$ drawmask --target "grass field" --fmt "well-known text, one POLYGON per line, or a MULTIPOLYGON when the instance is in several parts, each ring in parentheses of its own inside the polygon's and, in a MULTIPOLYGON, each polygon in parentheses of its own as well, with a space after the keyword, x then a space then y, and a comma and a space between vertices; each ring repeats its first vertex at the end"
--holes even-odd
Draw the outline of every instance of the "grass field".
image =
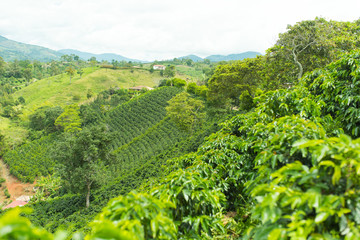
POLYGON ((63 74, 40 80, 14 93, 14 97, 17 98, 21 96, 25 98, 26 104, 23 110, 24 117, 39 107, 44 105, 63 106, 74 103, 80 103, 87 100, 87 93, 90 88, 94 94, 96 94, 111 87, 129 88, 133 86, 142 85, 153 87, 158 85, 158 83, 163 77, 160 76, 159 72, 150 73, 149 71, 141 69, 121 69, 115 70, 111 69, 89 68, 85 68, 82 77, 75 75, 70 82, 69 75, 63 74), (74 100, 74 96, 79 97, 79 100, 74 100))
POLYGON ((5 139, 6 145, 10 146, 14 146, 19 144, 23 142, 23 141, 27 136, 27 130, 16 123, 7 118, 1 117, 0 118, 0 133, 6 136, 5 139))
POLYGON ((182 78, 190 76, 189 78, 193 81, 195 82, 198 81, 203 81, 205 78, 204 73, 203 75, 202 69, 196 69, 196 68, 183 65, 177 65, 176 68, 177 74, 182 78))

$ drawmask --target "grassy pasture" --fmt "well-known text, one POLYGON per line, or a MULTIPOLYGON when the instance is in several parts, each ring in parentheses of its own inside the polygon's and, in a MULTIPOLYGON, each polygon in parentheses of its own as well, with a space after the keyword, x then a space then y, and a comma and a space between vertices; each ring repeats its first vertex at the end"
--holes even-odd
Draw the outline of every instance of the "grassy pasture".
POLYGON ((39 107, 44 105, 61 106, 63 107, 68 104, 77 103, 79 104, 87 100, 87 93, 90 88, 94 94, 96 94, 111 87, 115 87, 126 88, 139 85, 144 85, 152 87, 156 86, 162 78, 158 72, 150 73, 149 71, 141 69, 120 69, 114 70, 113 69, 85 68, 82 77, 77 74, 71 79, 71 84, 68 74, 63 74, 59 75, 37 81, 13 94, 16 99, 21 96, 25 98, 26 104, 23 111, 25 117, 39 107))

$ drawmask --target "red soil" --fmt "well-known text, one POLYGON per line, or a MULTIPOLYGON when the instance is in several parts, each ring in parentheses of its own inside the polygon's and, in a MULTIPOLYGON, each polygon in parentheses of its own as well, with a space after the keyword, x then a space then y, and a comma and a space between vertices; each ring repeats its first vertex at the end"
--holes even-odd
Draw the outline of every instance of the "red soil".
POLYGON ((10 174, 9 171, 8 167, 1 159, 0 162, 0 177, 5 179, 6 180, 2 185, 0 189, 0 204, 4 204, 6 202, 11 202, 8 200, 15 200, 19 197, 23 195, 30 196, 34 195, 33 187, 35 186, 35 183, 23 183, 15 177, 10 174), (7 198, 4 193, 5 187, 6 186, 8 190, 8 191, 11 196, 10 198, 7 198))

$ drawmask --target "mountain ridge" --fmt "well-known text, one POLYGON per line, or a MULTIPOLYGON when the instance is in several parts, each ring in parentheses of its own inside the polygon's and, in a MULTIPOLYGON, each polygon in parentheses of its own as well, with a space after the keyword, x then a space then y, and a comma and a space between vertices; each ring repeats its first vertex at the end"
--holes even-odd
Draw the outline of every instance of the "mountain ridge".
MULTIPOLYGON (((95 57, 99 61, 106 61, 110 62, 113 60, 130 62, 128 61, 146 63, 151 61, 140 60, 136 59, 129 58, 118 54, 112 53, 108 53, 96 54, 88 52, 85 52, 73 49, 62 49, 57 51, 41 46, 18 42, 7 38, 0 35, 0 55, 5 61, 24 60, 36 60, 44 62, 48 62, 54 60, 59 60, 61 56, 66 54, 69 55, 74 54, 80 57, 81 59, 86 60, 90 59, 91 57, 95 57)), ((194 54, 191 54, 186 56, 178 57, 178 59, 190 59, 195 62, 202 61, 205 59, 207 59, 213 62, 236 60, 242 60, 246 58, 252 58, 262 54, 258 52, 250 51, 237 54, 221 55, 211 55, 204 58, 198 56, 194 54)))
POLYGON ((47 48, 41 46, 23 43, 12 40, 2 36, 0 36, 0 56, 6 61, 12 61, 16 59, 19 60, 36 60, 46 62, 53 60, 56 60, 60 58, 61 54, 54 50, 47 48))
POLYGON ((226 61, 237 60, 242 60, 246 58, 253 58, 259 55, 263 55, 261 53, 253 51, 247 51, 245 52, 236 54, 222 55, 211 55, 204 58, 202 58, 198 56, 193 54, 177 58, 180 59, 190 59, 194 61, 195 62, 202 61, 206 59, 210 60, 212 62, 226 61))
POLYGON ((128 58, 118 54, 112 53, 108 53, 96 54, 88 52, 85 52, 73 49, 62 49, 57 51, 63 54, 67 54, 69 55, 74 54, 80 57, 81 59, 86 60, 91 59, 89 58, 94 57, 99 61, 107 61, 111 62, 113 60, 120 61, 124 61, 129 62, 127 61, 138 62, 146 62, 146 61, 128 58))

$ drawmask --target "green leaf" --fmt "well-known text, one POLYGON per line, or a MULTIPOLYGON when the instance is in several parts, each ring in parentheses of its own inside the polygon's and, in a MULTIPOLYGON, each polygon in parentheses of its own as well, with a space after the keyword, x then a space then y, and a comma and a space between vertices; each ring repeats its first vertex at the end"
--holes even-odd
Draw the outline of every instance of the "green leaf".
POLYGON ((335 166, 334 169, 334 173, 332 178, 332 182, 334 186, 340 179, 341 177, 341 168, 339 166, 335 166))
POLYGON ((326 220, 329 215, 327 212, 322 212, 318 214, 317 215, 315 219, 315 223, 317 223, 317 224, 322 222, 326 220))

